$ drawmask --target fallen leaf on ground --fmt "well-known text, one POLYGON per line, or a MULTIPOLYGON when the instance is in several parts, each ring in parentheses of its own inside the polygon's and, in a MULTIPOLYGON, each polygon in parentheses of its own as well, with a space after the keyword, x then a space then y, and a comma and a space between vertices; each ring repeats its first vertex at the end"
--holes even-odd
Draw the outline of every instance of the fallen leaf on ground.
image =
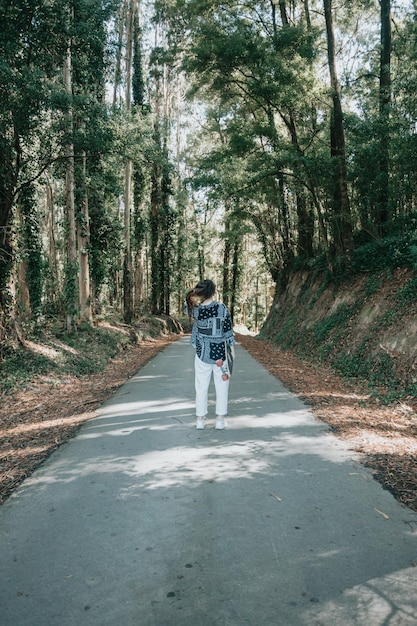
POLYGON ((379 508, 374 507, 374 510, 378 513, 384 517, 384 519, 389 519, 389 516, 383 512, 378 509, 379 508))
POLYGON ((273 493, 271 493, 269 494, 277 500, 277 501, 281 502, 283 500, 280 497, 273 493))

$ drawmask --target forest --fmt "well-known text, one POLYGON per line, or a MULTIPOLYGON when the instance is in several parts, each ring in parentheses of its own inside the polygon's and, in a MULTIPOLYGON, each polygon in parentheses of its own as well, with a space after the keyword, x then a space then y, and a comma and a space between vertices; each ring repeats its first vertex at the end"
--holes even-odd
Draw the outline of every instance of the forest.
POLYGON ((222 300, 229 306, 235 322, 257 331, 268 313, 274 290, 283 290, 292 271, 325 272, 331 280, 391 267, 417 268, 417 7, 415 3, 367 0, 93 0, 0 0, 0 353, 3 358, 10 338, 22 337, 49 323, 58 323, 72 334, 111 313, 127 324, 145 314, 180 317, 185 290, 203 276, 215 279, 222 300))

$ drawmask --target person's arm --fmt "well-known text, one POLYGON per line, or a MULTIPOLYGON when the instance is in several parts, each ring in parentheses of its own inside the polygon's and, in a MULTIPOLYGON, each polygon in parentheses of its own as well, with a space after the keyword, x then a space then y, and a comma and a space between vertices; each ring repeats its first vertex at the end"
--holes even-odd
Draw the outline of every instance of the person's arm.
MULTIPOLYGON (((225 309, 225 315, 223 325, 223 332, 224 338, 228 346, 232 348, 236 341, 234 337, 231 316, 226 306, 225 309)), ((234 350, 232 354, 234 356, 234 350)))
POLYGON ((197 332, 197 324, 195 319, 193 316, 192 321, 192 329, 191 338, 190 342, 193 347, 196 348, 197 332))

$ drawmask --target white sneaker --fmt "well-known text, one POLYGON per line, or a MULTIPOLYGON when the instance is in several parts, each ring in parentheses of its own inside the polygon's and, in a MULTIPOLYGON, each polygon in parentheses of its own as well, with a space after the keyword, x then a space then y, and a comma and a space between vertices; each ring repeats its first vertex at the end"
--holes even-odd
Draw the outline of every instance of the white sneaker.
POLYGON ((220 430, 221 430, 225 429, 227 425, 227 421, 226 421, 224 416, 217 416, 216 421, 215 429, 220 430))
POLYGON ((196 429, 201 430, 205 428, 205 418, 203 417, 197 417, 196 424, 196 429))

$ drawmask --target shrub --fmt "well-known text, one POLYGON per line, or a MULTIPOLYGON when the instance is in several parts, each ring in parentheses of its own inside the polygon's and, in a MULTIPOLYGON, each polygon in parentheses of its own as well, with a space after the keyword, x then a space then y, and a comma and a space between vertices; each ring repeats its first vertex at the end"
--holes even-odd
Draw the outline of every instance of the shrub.
POLYGON ((358 248, 354 252, 352 267, 352 272, 355 273, 379 271, 385 269, 393 269, 398 267, 413 268, 417 268, 417 234, 408 232, 400 237, 388 237, 374 241, 358 248))

